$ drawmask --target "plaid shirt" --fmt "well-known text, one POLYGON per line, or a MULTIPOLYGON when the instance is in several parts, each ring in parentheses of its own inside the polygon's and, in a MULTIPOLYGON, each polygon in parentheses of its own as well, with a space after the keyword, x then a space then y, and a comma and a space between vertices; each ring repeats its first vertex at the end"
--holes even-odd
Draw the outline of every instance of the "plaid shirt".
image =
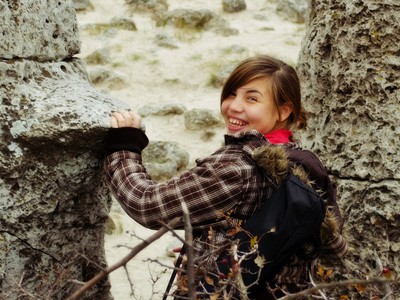
MULTIPOLYGON (((261 204, 261 200, 269 197, 275 188, 270 180, 251 157, 254 150, 268 141, 258 131, 251 131, 235 137, 227 136, 225 145, 219 149, 213 154, 203 159, 197 159, 195 167, 164 183, 159 183, 152 180, 142 164, 141 155, 128 151, 118 151, 111 154, 105 159, 105 170, 110 188, 112 193, 130 217, 147 228, 157 229, 175 218, 184 216, 180 201, 185 202, 190 214, 191 224, 198 234, 193 246, 197 257, 202 257, 201 266, 206 270, 211 269, 218 255, 215 251, 228 239, 227 234, 234 229, 239 220, 228 216, 234 216, 246 220, 261 204)), ((313 259, 303 260, 294 256, 276 277, 275 283, 281 286, 294 283, 307 283, 310 263, 313 259)), ((342 237, 338 236, 333 246, 323 250, 341 255, 347 250, 346 244, 342 237)), ((294 143, 287 143, 285 147, 299 147, 294 143)))
POLYGON ((224 146, 208 157, 197 160, 195 167, 164 183, 153 182, 142 164, 141 156, 137 153, 126 151, 114 152, 105 159, 105 170, 111 191, 123 208, 135 221, 148 228, 157 229, 174 218, 183 216, 181 201, 185 202, 190 213, 190 221, 194 229, 208 228, 215 223, 226 228, 226 222, 220 218, 229 211, 239 216, 248 217, 255 211, 261 199, 268 197, 272 191, 272 187, 267 177, 261 173, 259 168, 251 158, 252 150, 266 140, 260 133, 254 135, 249 135, 245 140, 237 138, 237 143, 231 143, 224 146))

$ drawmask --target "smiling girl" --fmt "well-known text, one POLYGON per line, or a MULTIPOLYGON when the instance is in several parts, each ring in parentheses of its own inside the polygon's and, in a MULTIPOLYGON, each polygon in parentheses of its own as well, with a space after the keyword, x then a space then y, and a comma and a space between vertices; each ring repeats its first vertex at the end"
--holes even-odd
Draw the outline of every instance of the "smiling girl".
MULTIPOLYGON (((282 295, 282 291, 291 292, 307 288, 312 264, 319 255, 326 254, 344 255, 346 249, 346 245, 341 235, 342 221, 336 201, 336 193, 325 169, 317 157, 309 151, 301 149, 300 142, 293 139, 292 130, 302 129, 306 127, 306 114, 302 107, 299 78, 293 68, 280 60, 264 55, 250 58, 240 63, 227 79, 221 94, 221 112, 226 125, 225 145, 208 157, 197 160, 195 167, 164 183, 152 181, 142 164, 141 151, 147 146, 148 140, 144 132, 140 130, 141 118, 134 113, 125 111, 112 113, 110 134, 107 139, 107 156, 105 162, 105 171, 110 189, 125 211, 136 221, 146 227, 153 229, 158 229, 176 217, 183 217, 181 201, 184 201, 190 213, 190 220, 196 234, 194 243, 197 291, 197 298, 217 298, 225 294, 232 299, 239 299, 238 285, 235 276, 212 283, 212 288, 208 288, 210 274, 215 271, 215 263, 218 256, 218 249, 230 239, 232 231, 238 228, 241 220, 245 220, 255 212, 271 195, 276 188, 274 168, 264 170, 254 154, 260 149, 264 149, 264 158, 268 156, 271 165, 280 164, 285 160, 290 166, 299 165, 314 183, 314 188, 322 192, 330 217, 328 234, 313 241, 304 241, 304 246, 283 265, 272 281, 261 283, 247 295, 250 299, 273 299, 282 295)), ((181 276, 175 296, 186 295, 184 276, 181 276)))

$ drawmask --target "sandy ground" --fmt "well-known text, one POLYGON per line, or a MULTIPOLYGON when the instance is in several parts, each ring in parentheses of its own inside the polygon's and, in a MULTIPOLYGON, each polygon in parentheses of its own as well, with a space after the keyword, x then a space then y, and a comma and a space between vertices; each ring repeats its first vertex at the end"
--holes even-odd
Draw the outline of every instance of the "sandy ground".
MULTIPOLYGON (((139 13, 130 11, 123 0, 91 0, 95 10, 77 13, 82 43, 81 52, 78 56, 84 58, 96 50, 103 48, 109 49, 111 62, 101 67, 111 70, 124 79, 125 84, 111 88, 105 85, 96 86, 99 90, 127 103, 136 111, 145 105, 184 104, 188 109, 203 108, 219 111, 219 97, 220 89, 208 85, 210 74, 222 65, 233 64, 249 56, 262 53, 269 54, 280 58, 293 65, 296 63, 305 29, 304 25, 293 23, 277 15, 275 11, 276 0, 255 0, 247 1, 247 10, 238 13, 230 14, 222 12, 221 1, 209 0, 169 0, 169 11, 177 8, 208 9, 221 16, 228 22, 229 26, 238 30, 238 35, 224 37, 210 30, 198 32, 177 29, 171 26, 157 27, 148 13, 139 13), (124 17, 133 20, 137 27, 138 31, 112 30, 94 34, 85 26, 96 23, 106 23, 115 17, 124 17), (159 47, 154 41, 158 33, 169 36, 176 48, 159 47)), ((167 255, 167 248, 180 244, 170 233, 144 250, 128 264, 127 270, 134 289, 134 296, 125 270, 119 269, 111 274, 112 293, 115 299, 160 299, 171 271, 165 266, 172 266, 173 258, 167 255), (149 259, 158 260, 158 263, 148 262, 149 259)), ((201 132, 184 130, 182 116, 165 117, 149 116, 145 120, 149 140, 167 140, 177 142, 181 148, 190 153, 190 165, 197 158, 210 154, 221 144, 224 128, 215 128, 215 136, 206 141, 201 139, 201 132)), ((115 219, 123 228, 123 232, 107 235, 105 245, 107 260, 110 265, 118 261, 143 239, 155 232, 144 228, 131 219, 115 204, 112 210, 115 219)), ((87 65, 88 72, 97 66, 87 65)))

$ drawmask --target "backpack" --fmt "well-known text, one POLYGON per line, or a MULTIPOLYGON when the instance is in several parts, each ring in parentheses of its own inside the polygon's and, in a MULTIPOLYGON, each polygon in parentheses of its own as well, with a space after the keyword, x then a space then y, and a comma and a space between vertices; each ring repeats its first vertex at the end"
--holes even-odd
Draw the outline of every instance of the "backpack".
MULTIPOLYGON (((251 252, 256 241, 258 253, 249 255, 240 263, 241 275, 245 286, 250 286, 247 295, 249 299, 255 299, 257 294, 265 292, 265 283, 273 280, 288 259, 301 247, 304 242, 312 237, 319 229, 325 217, 325 203, 319 194, 293 174, 290 167, 286 177, 269 198, 264 201, 262 207, 250 216, 241 227, 241 231, 237 232, 232 238, 237 244, 237 253, 242 254, 251 252), (263 257, 263 266, 260 271, 258 256, 263 257)), ((218 258, 216 262, 217 268, 207 280, 201 280, 201 284, 209 293, 213 293, 222 275, 227 278, 232 270, 232 257, 229 251, 224 251, 218 258)), ((175 276, 173 273, 165 294, 168 294, 175 276)), ((179 268, 180 258, 175 265, 179 268)))
MULTIPOLYGON (((248 256, 240 264, 242 278, 245 286, 249 286, 258 280, 258 284, 252 285, 248 290, 248 297, 251 299, 266 285, 262 283, 272 281, 285 263, 302 245, 305 241, 309 239, 318 231, 325 216, 325 205, 323 199, 310 187, 304 183, 290 171, 281 185, 273 192, 271 197, 264 202, 262 207, 249 218, 242 227, 243 230, 235 234, 232 239, 238 242, 237 253, 250 253, 254 244, 257 243, 258 253, 248 256), (263 257, 263 267, 260 272, 259 262, 255 259, 259 256, 263 257)), ((230 265, 226 263, 229 253, 223 253, 217 261, 219 271, 224 273, 229 271, 230 265)))

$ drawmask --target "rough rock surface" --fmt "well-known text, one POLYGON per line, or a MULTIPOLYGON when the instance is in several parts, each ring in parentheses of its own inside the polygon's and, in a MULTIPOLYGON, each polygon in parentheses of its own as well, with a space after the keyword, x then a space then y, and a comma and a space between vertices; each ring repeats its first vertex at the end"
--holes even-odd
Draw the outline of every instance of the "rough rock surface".
POLYGON ((308 0, 279 0, 277 3, 277 13, 285 18, 297 23, 303 23, 306 21, 308 12, 308 0))
POLYGON ((151 141, 142 154, 145 168, 153 180, 158 181, 164 181, 170 179, 176 175, 180 172, 186 169, 189 159, 189 153, 179 148, 177 144, 172 142, 158 141, 151 141))
POLYGON ((241 11, 246 9, 246 4, 245 0, 222 0, 222 6, 224 11, 229 13, 233 13, 241 11))
MULTIPOLYGON (((112 201, 102 180, 102 143, 109 120, 109 111, 128 107, 98 93, 91 85, 82 62, 72 56, 79 51, 79 40, 74 9, 72 1, 0 1, 0 14, 6 22, 1 22, 3 37, 0 49, 0 94, 1 98, 0 115, 2 123, 0 130, 0 296, 7 295, 7 299, 20 299, 22 289, 40 299, 63 299, 79 287, 70 280, 86 281, 99 272, 98 266, 106 266, 103 246, 104 238, 104 225, 112 201)), ((110 299, 109 282, 105 280, 87 292, 85 297, 95 299, 110 299)))
POLYGON ((339 191, 351 247, 355 249, 345 262, 346 270, 342 270, 343 277, 354 277, 381 276, 382 268, 387 268, 395 274, 400 274, 399 258, 400 254, 400 207, 399 203, 400 181, 400 154, 398 141, 400 136, 400 92, 398 83, 400 82, 400 63, 398 45, 400 41, 400 6, 396 0, 386 1, 338 1, 324 0, 311 2, 308 30, 304 39, 298 67, 303 83, 303 94, 307 108, 310 112, 309 129, 304 136, 305 144, 316 151, 326 164, 339 183, 339 191), (357 266, 349 269, 349 265, 357 266))
POLYGON ((0 0, 0 14, 1 18, 0 27, 0 32, 2 32, 2 37, 0 45, 0 57, 4 59, 22 58, 31 59, 39 61, 58 60, 73 56, 79 52, 80 44, 74 6, 68 1, 38 1, 28 0, 14 1, 0 0))

